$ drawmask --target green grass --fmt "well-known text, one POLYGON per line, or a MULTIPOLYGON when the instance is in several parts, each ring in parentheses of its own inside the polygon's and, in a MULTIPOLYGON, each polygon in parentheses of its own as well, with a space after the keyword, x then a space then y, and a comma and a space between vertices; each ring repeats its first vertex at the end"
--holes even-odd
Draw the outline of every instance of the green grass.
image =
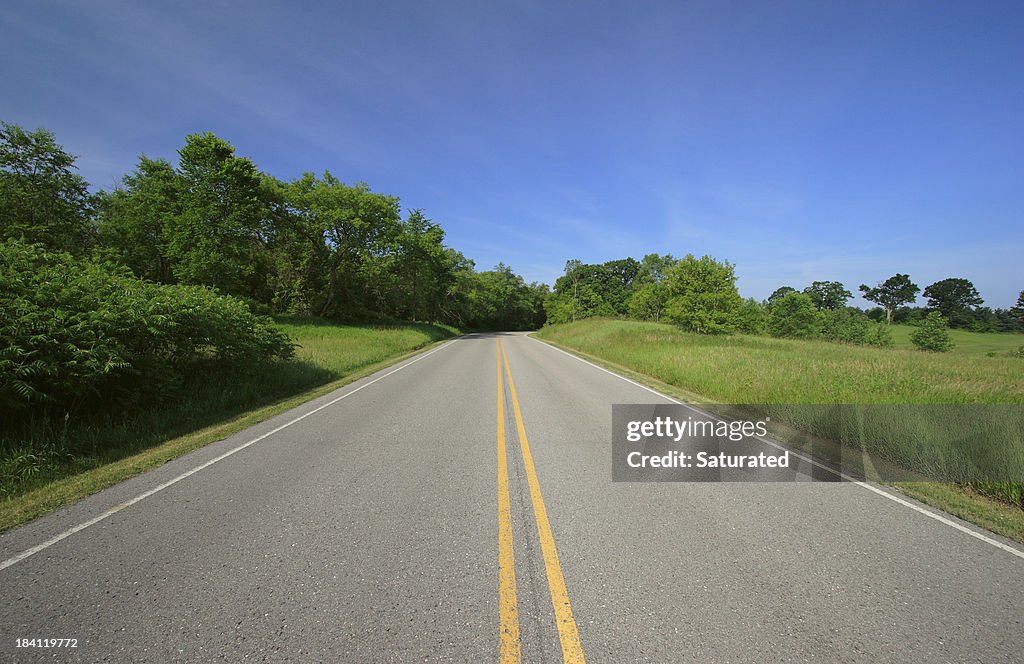
POLYGON ((337 325, 321 319, 289 317, 277 317, 278 326, 300 346, 296 349, 296 359, 303 365, 328 372, 333 380, 360 368, 458 334, 458 330, 448 326, 433 324, 407 324, 392 326, 360 325, 337 325))
MULTIPOLYGON (((739 335, 715 336, 689 334, 669 325, 619 320, 590 320, 543 328, 536 336, 609 364, 689 402, 766 405, 761 410, 800 429, 802 414, 814 409, 786 407, 795 404, 1024 404, 1024 362, 1017 358, 985 356, 993 341, 979 342, 958 352, 936 354, 900 348, 878 348, 739 335)), ((900 409, 869 405, 860 441, 872 452, 911 471, 930 477, 954 477, 980 467, 987 476, 1018 477, 1024 474, 1024 443, 1019 434, 1019 409, 987 405, 955 411, 962 421, 943 420, 943 427, 902 417, 900 409), (954 427, 969 428, 994 411, 1013 419, 1002 441, 987 440, 984 450, 954 427)), ((965 490, 922 489, 922 485, 902 485, 908 493, 1011 537, 1024 539, 1024 498, 1020 482, 986 482, 965 490), (982 492, 1008 503, 1014 525, 1005 527, 1006 514, 977 492, 982 492), (998 518, 980 519, 977 513, 1000 513, 998 518)), ((843 441, 841 423, 831 426, 816 419, 814 433, 843 441)))
POLYGON ((722 403, 763 404, 819 404, 864 403, 873 404, 1024 403, 1024 362, 1014 358, 977 356, 965 353, 934 354, 911 350, 854 346, 821 341, 803 341, 742 335, 720 336, 688 334, 670 325, 618 320, 591 320, 543 328, 537 336, 595 355, 722 403))
POLYGON ((5 530, 254 424, 366 375, 415 351, 459 333, 452 327, 423 324, 381 326, 361 325, 336 325, 320 319, 279 317, 278 324, 298 345, 295 361, 281 362, 244 380, 214 376, 196 377, 182 398, 116 420, 86 420, 66 423, 37 423, 15 434, 5 433, 0 450, 0 531, 5 530))
MULTIPOLYGON (((949 333, 954 346, 951 353, 978 356, 986 356, 990 353, 994 353, 1000 356, 1024 346, 1024 334, 1016 333, 979 333, 958 329, 951 329, 949 333)), ((891 325, 895 349, 915 349, 910 340, 910 335, 916 328, 909 325, 891 325)))

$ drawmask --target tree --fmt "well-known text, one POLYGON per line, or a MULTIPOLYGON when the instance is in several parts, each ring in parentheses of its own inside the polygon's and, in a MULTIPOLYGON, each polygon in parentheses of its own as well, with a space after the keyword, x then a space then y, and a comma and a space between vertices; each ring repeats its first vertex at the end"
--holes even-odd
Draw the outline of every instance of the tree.
POLYGON ((656 253, 646 254, 641 260, 635 280, 636 283, 660 283, 664 281, 669 270, 677 261, 671 254, 660 255, 656 253))
POLYGON ((747 334, 764 334, 767 323, 767 308, 753 298, 749 298, 743 301, 736 314, 736 327, 738 331, 747 334))
POLYGON ((953 345, 949 336, 947 320, 937 311, 932 311, 910 335, 911 341, 918 349, 933 352, 945 352, 950 350, 953 345))
POLYGON ((670 296, 665 313, 667 318, 684 329, 692 332, 710 334, 729 332, 736 329, 735 314, 743 302, 735 285, 734 266, 727 262, 720 262, 707 255, 697 260, 691 253, 670 268, 666 277, 670 296))
MULTIPOLYGON (((579 307, 579 291, 580 281, 582 277, 582 262, 578 259, 569 259, 565 265, 565 275, 564 277, 571 286, 571 299, 569 313, 570 311, 571 321, 575 323, 579 307)), ((556 290, 558 285, 556 281, 556 290)))
POLYGON ((837 281, 814 281, 811 286, 806 287, 803 292, 809 296, 815 306, 819 310, 830 310, 839 309, 845 306, 846 302, 852 297, 852 293, 846 289, 842 283, 837 281))
POLYGON ((392 262, 401 228, 399 201, 396 197, 375 193, 364 183, 348 186, 326 171, 321 179, 309 172, 286 187, 285 198, 299 220, 299 227, 315 256, 313 263, 322 282, 314 309, 321 316, 361 317, 369 306, 382 316, 388 311, 394 296, 393 278, 397 269, 392 262))
POLYGON ((1024 291, 1021 291, 1015 305, 1009 309, 1009 313, 1013 316, 1024 326, 1024 291))
POLYGON ((269 300, 269 254, 264 250, 263 241, 267 233, 266 224, 270 217, 270 206, 260 173, 249 159, 237 157, 232 145, 210 133, 188 135, 185 146, 179 152, 179 175, 181 179, 180 211, 165 228, 167 252, 174 264, 174 274, 181 283, 213 286, 227 293, 259 301, 269 300))
POLYGON ((641 320, 651 320, 659 322, 669 297, 668 285, 663 281, 644 283, 635 288, 628 302, 628 315, 633 318, 641 320))
POLYGON ((538 309, 542 303, 546 289, 542 284, 526 284, 521 276, 514 273, 510 267, 500 263, 492 270, 475 274, 472 279, 473 286, 472 301, 473 317, 470 323, 472 327, 507 330, 532 329, 543 323, 542 314, 538 309))
POLYGON ((397 271, 395 277, 401 297, 394 307, 400 317, 407 317, 413 320, 437 320, 443 299, 448 289, 452 266, 443 244, 444 230, 427 218, 420 209, 412 211, 402 226, 397 238, 398 251, 396 255, 397 271))
POLYGON ((642 320, 648 320, 659 321, 669 297, 669 292, 666 280, 667 273, 677 261, 669 254, 662 255, 651 253, 643 257, 639 264, 639 269, 633 281, 631 294, 626 302, 626 312, 630 317, 642 320))
POLYGON ((3 122, 0 126, 0 239, 23 239, 30 243, 39 243, 50 249, 81 255, 91 244, 92 235, 89 218, 94 200, 84 179, 73 171, 76 159, 57 144, 52 133, 41 128, 30 133, 18 126, 3 122))
POLYGON ((814 336, 818 330, 818 313, 809 295, 793 291, 778 299, 769 312, 767 326, 769 334, 776 337, 807 338, 814 336))
POLYGON ((793 292, 797 292, 795 288, 788 286, 783 286, 776 289, 767 299, 767 305, 770 306, 774 305, 777 301, 789 293, 793 292))
POLYGON ((885 307, 887 324, 891 324, 893 312, 899 305, 914 301, 920 288, 910 281, 909 275, 898 273, 892 277, 872 288, 862 284, 859 288, 865 299, 885 307))
POLYGON ((641 264, 633 258, 627 258, 605 262, 591 271, 595 281, 591 285, 600 296, 605 314, 615 316, 625 316, 628 312, 628 301, 633 291, 635 282, 641 268, 641 264))
POLYGON ((963 326, 968 324, 973 320, 972 309, 983 304, 983 300, 973 284, 969 280, 961 278, 949 278, 934 283, 925 288, 923 294, 928 300, 928 306, 931 310, 938 311, 947 321, 952 326, 963 326))
POLYGON ((98 233, 100 244, 114 250, 120 262, 129 267, 137 276, 163 283, 174 282, 173 266, 167 255, 166 227, 174 224, 181 211, 182 181, 170 163, 163 159, 153 160, 142 155, 134 173, 124 176, 121 187, 111 192, 101 192, 98 204, 98 233))

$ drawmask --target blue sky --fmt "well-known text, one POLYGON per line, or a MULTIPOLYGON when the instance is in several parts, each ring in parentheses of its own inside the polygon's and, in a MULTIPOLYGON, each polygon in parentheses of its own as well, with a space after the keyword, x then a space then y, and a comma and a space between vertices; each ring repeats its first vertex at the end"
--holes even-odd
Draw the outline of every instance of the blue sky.
POLYGON ((969 277, 992 307, 1012 306, 1024 282, 1024 3, 1016 2, 445 2, 15 2, 0 3, 0 120, 49 128, 79 160, 80 171, 97 188, 111 188, 142 153, 172 159, 187 133, 212 130, 279 179, 327 169, 346 182, 367 181, 374 190, 400 196, 404 209, 421 208, 447 230, 447 241, 486 270, 501 260, 529 279, 553 283, 569 257, 592 263, 653 252, 709 254, 735 263, 741 294, 763 299, 781 284, 803 287, 814 280, 841 280, 852 290, 905 271, 922 287, 945 277, 969 277))

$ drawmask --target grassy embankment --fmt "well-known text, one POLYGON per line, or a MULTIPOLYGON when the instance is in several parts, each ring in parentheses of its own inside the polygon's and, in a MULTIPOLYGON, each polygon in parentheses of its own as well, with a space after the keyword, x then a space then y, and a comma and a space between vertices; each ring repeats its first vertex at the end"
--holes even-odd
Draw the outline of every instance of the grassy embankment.
MULTIPOLYGON (((1024 360, 1002 356, 986 357, 988 351, 1017 349, 1024 336, 1012 334, 977 334, 958 332, 959 349, 943 355, 898 348, 904 331, 896 329, 897 348, 871 348, 816 341, 801 341, 739 335, 727 336, 690 335, 669 325, 615 320, 592 320, 543 328, 537 336, 577 352, 688 402, 749 404, 1024 404, 1024 360)), ((1019 483, 989 483, 978 487, 1002 500, 980 495, 973 487, 939 483, 897 483, 903 492, 1006 536, 1024 542, 1024 504, 1019 483)), ((954 449, 930 450, 919 445, 913 450, 885 450, 882 454, 911 468, 931 454, 942 463, 963 451, 954 449)), ((1018 440, 1007 456, 1015 464, 1023 460, 1018 440)), ((956 437, 945 436, 943 445, 956 445, 956 437)), ((909 426, 903 437, 913 439, 909 426)))
POLYGON ((188 386, 187 397, 116 420, 90 421, 55 431, 52 427, 24 433, 30 443, 8 443, 0 456, 0 531, 6 530, 264 420, 375 371, 429 345, 458 334, 452 327, 422 324, 386 326, 340 326, 319 319, 282 318, 277 323, 298 346, 295 360, 281 363, 244 380, 207 377, 188 386))

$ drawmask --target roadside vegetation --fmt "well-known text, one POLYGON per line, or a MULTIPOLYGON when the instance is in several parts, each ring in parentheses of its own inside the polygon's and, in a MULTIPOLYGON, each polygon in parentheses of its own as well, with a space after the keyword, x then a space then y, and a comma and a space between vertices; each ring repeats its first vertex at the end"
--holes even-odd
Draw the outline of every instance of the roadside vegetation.
MULTIPOLYGON (((652 377, 663 390, 666 386, 686 401, 731 404, 764 404, 784 421, 795 414, 784 407, 793 404, 1024 404, 1024 385, 1021 360, 1004 356, 986 357, 975 350, 998 342, 985 338, 1017 335, 967 333, 984 338, 963 351, 924 353, 910 349, 876 348, 818 340, 778 339, 744 334, 710 335, 688 332, 671 325, 627 320, 594 319, 544 327, 537 336, 629 372, 637 378, 652 377)), ((947 489, 909 484, 899 485, 909 493, 945 508, 979 523, 977 514, 999 513, 999 517, 982 524, 1021 540, 1024 536, 1024 492, 1019 482, 976 482, 954 494, 947 489), (1008 511, 998 507, 979 508, 980 493, 1015 507, 1008 511), (955 502, 973 503, 971 509, 957 508, 955 502)), ((916 430, 901 425, 894 419, 885 423, 886 440, 901 442, 902 447, 872 450, 890 460, 905 465, 908 469, 927 473, 933 466, 954 466, 959 455, 966 454, 956 436, 939 436, 935 446, 914 444, 916 430)), ((1024 474, 1024 444, 1013 430, 995 458, 1008 473, 1024 474)))
POLYGON ((99 408, 64 419, 31 418, 5 427, 0 437, 0 531, 47 512, 242 429, 367 374, 410 353, 457 334, 456 328, 435 324, 341 325, 315 317, 282 317, 266 326, 273 334, 292 339, 295 343, 293 359, 269 359, 244 370, 214 369, 214 364, 188 375, 178 391, 145 406, 115 411, 99 408))
MULTIPOLYGON (((55 507, 231 432, 233 418, 267 417, 284 398, 294 405, 320 387, 333 385, 457 332, 456 327, 526 329, 542 324, 544 285, 528 285, 506 265, 481 273, 460 253, 444 244, 444 231, 415 209, 402 218, 397 197, 372 192, 366 184, 345 185, 327 173, 284 183, 263 172, 212 133, 187 136, 176 163, 140 157, 138 165, 115 190, 93 193, 75 170, 76 158, 64 151, 49 132, 0 123, 0 498, 6 511, 15 497, 48 490, 59 497, 35 502, 55 507), (84 479, 68 492, 55 486, 75 476, 84 479)), ((1 521, 5 526, 46 510, 38 507, 1 521)))

